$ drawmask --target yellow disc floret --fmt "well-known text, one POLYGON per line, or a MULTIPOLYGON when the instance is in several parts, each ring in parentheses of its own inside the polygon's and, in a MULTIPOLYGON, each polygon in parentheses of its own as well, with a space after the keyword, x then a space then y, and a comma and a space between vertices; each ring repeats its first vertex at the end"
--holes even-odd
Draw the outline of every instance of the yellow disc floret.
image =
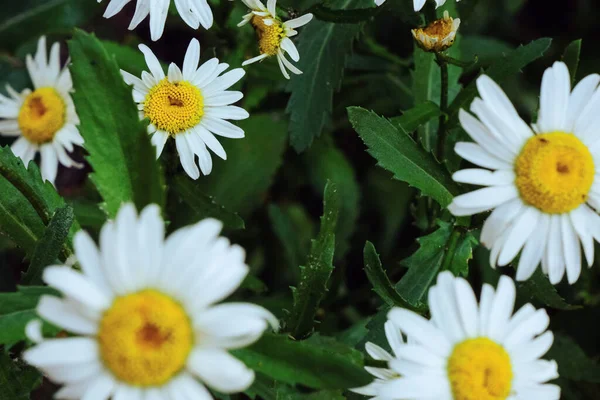
POLYGON ((149 91, 143 104, 145 116, 159 129, 167 132, 172 135, 183 132, 197 125, 201 120, 204 113, 204 99, 200 90, 190 82, 184 81, 172 83, 166 78, 161 81, 149 91))
POLYGON ((555 214, 568 212, 576 208, 586 201, 594 179, 595 169, 593 158, 587 147, 574 135, 560 132, 535 135, 528 140, 517 159, 515 168, 516 176, 516 183, 521 197, 524 202, 533 206, 546 213, 555 214))
POLYGON ((184 367, 193 343, 193 333, 190 320, 180 304, 169 297, 154 290, 147 290, 117 298, 110 309, 105 313, 101 321, 98 337, 101 357, 105 365, 119 380, 134 386, 158 386, 167 382, 184 367))
POLYGON ((56 133, 64 126, 66 119, 66 106, 64 101, 60 94, 53 88, 48 87, 38 89, 27 96, 20 110, 18 117, 18 121, 19 127, 24 137, 29 141, 36 144, 43 144, 52 141, 56 133))
POLYGON ((511 393, 512 369, 509 355, 502 346, 487 338, 476 338, 467 340, 455 346, 447 365, 448 373, 454 400, 505 400, 511 393))
POLYGON ((284 30, 280 21, 274 19, 270 19, 273 21, 272 25, 266 25, 264 22, 264 17, 254 15, 251 22, 255 29, 259 40, 259 47, 261 54, 266 54, 270 56, 276 55, 280 47, 282 41, 285 36, 284 30))

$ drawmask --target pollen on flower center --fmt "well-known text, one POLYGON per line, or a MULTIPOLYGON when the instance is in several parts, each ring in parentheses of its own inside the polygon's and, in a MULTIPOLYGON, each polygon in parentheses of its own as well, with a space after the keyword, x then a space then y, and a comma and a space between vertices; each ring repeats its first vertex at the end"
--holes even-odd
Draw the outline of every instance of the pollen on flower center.
POLYGON ((55 135, 64 125, 66 121, 66 104, 58 92, 54 88, 48 87, 38 89, 28 95, 21 107, 18 117, 18 123, 23 136, 31 142, 37 144, 42 144, 52 141, 55 135))
POLYGON ((509 354, 499 345, 486 337, 466 340, 456 345, 448 362, 447 369, 454 400, 505 400, 510 394, 513 374, 509 354))
POLYGON ((533 136, 528 140, 517 159, 515 167, 517 188, 523 201, 547 213, 563 213, 571 211, 586 201, 594 179, 595 169, 593 158, 588 148, 574 135, 562 132, 555 132, 533 136))
POLYGON ((102 317, 98 336, 101 358, 108 369, 120 380, 134 386, 157 386, 167 382, 184 367, 193 343, 193 333, 190 320, 180 304, 162 293, 152 290, 146 290, 117 298, 110 309, 102 317))
POLYGON ((183 132, 197 125, 201 120, 204 113, 204 99, 200 90, 190 82, 184 81, 172 83, 166 77, 150 90, 143 104, 145 116, 159 129, 167 132, 172 135, 183 132))
POLYGON ((284 37, 284 31, 281 22, 273 19, 273 25, 265 25, 263 17, 255 15, 252 19, 251 22, 255 29, 259 40, 259 47, 261 54, 266 54, 270 56, 276 55, 282 40, 284 37))

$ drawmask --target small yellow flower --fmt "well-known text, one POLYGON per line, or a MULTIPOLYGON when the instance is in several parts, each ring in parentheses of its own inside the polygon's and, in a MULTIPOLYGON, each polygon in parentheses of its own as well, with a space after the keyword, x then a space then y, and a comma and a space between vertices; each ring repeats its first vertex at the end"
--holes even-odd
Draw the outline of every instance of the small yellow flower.
POLYGON ((454 19, 450 17, 448 11, 445 11, 442 19, 434 21, 424 28, 413 29, 412 34, 418 46, 422 48, 424 51, 433 52, 441 52, 451 47, 454 42, 460 23, 460 19, 454 19))

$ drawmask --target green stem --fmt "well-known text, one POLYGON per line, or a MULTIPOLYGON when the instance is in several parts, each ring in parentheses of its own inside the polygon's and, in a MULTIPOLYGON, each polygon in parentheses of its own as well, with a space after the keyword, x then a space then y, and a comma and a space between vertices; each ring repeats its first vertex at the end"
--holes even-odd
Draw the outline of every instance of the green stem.
POLYGON ((439 118, 438 134, 437 143, 438 144, 437 151, 438 160, 443 163, 444 159, 444 155, 446 136, 446 123, 448 104, 448 62, 436 52, 437 61, 440 67, 441 77, 441 85, 440 108, 442 112, 439 118))
POLYGON ((475 65, 479 60, 477 54, 472 61, 464 61, 454 58, 442 53, 438 53, 437 55, 438 59, 442 59, 448 64, 454 65, 464 69, 469 68, 475 65))
POLYGON ((449 269, 453 259, 459 240, 461 236, 461 232, 455 228, 451 234, 450 238, 449 238, 446 252, 442 261, 441 272, 449 269))

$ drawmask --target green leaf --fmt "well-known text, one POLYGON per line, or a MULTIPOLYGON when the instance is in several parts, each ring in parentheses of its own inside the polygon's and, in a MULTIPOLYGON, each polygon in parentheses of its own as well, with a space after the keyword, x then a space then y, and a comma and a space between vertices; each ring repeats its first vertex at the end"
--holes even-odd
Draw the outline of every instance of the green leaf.
POLYGON ((184 176, 177 176, 174 180, 174 188, 185 203, 187 203, 195 213, 195 218, 198 220, 206 218, 214 218, 223 222, 224 226, 233 229, 244 229, 244 221, 235 213, 229 211, 224 207, 216 203, 213 198, 203 193, 199 186, 195 182, 184 176))
POLYGON ((86 150, 90 153, 87 158, 94 170, 91 178, 105 201, 104 207, 110 217, 114 217, 123 202, 134 202, 139 210, 148 204, 155 203, 162 207, 165 202, 165 192, 161 173, 155 158, 156 150, 150 141, 145 124, 139 120, 138 111, 133 101, 131 88, 124 83, 117 64, 108 54, 98 39, 94 36, 78 30, 69 43, 69 49, 72 60, 70 68, 74 84, 74 92, 73 97, 81 123, 79 129, 86 143, 86 150))
POLYGON ((74 215, 73 210, 70 206, 66 205, 57 209, 46 229, 43 236, 37 244, 31 260, 29 268, 22 278, 22 284, 42 284, 42 275, 43 269, 47 266, 55 263, 64 244, 68 237, 69 231, 74 221, 74 215))
MULTIPOLYGON (((55 294, 55 291, 46 287, 20 287, 18 292, 4 293, 0 293, 0 344, 11 345, 25 339, 25 327, 29 321, 38 317, 35 309, 39 301, 40 296, 47 294, 55 294)), ((55 327, 44 324, 44 333, 48 335, 55 335, 58 331, 55 327)))
MULTIPOLYGON (((0 230, 10 237, 17 245, 24 249, 27 255, 31 256, 35 249, 37 242, 44 234, 46 227, 55 211, 66 204, 49 182, 43 182, 37 165, 32 161, 27 170, 21 160, 13 154, 9 147, 0 148, 0 230)), ((76 221, 71 228, 68 241, 69 246, 74 233, 80 228, 76 221)), ((65 259, 70 253, 68 246, 63 248, 63 255, 65 259)))
MULTIPOLYGON (((521 46, 499 58, 485 73, 497 83, 501 84, 503 80, 511 77, 519 73, 522 68, 543 56, 550 46, 552 40, 548 38, 543 38, 533 41, 525 46, 521 46)), ((461 108, 467 108, 477 94, 477 89, 475 79, 458 94, 448 109, 448 113, 450 120, 450 124, 455 124, 458 120, 458 113, 461 108)))
POLYGON ((65 32, 69 32, 73 27, 82 25, 95 14, 100 11, 97 4, 79 0, 21 0, 3 2, 0 13, 0 47, 9 47, 13 49, 19 44, 29 39, 36 38, 43 34, 65 32))
POLYGON ((30 394, 35 388, 41 384, 42 380, 42 376, 36 369, 18 361, 13 361, 6 352, 0 350, 0 400, 30 400, 30 394))
POLYGON ((549 307, 561 310, 573 310, 581 308, 581 306, 573 305, 566 302, 558 293, 554 285, 550 284, 548 277, 538 268, 532 276, 531 278, 523 282, 518 282, 519 292, 525 294, 531 300, 536 300, 549 307))
POLYGON ((396 285, 396 290, 411 304, 415 306, 419 305, 441 269, 443 260, 446 252, 446 247, 452 233, 452 227, 449 223, 438 221, 439 226, 437 230, 426 236, 417 239, 420 246, 418 250, 408 258, 402 261, 402 265, 408 267, 408 271, 396 285))
POLYGON ((568 336, 560 334, 555 334, 553 344, 551 348, 544 358, 557 361, 558 367, 558 371, 561 378, 577 381, 595 383, 600 383, 600 364, 596 361, 590 359, 576 342, 568 336))
POLYGON ((572 86, 576 83, 576 78, 577 72, 579 65, 582 42, 581 38, 570 43, 566 48, 562 56, 562 60, 568 67, 570 74, 572 86))
POLYGON ((335 184, 328 182, 324 192, 324 209, 321 221, 321 228, 317 237, 312 243, 311 249, 306 266, 301 266, 301 275, 298 287, 293 289, 294 304, 286 326, 295 338, 302 338, 309 334, 313 328, 315 316, 319 306, 327 291, 328 282, 334 268, 333 263, 335 244, 335 232, 339 210, 339 200, 337 188, 335 184))
POLYGON ((454 195, 460 193, 458 187, 444 168, 436 162, 433 156, 422 148, 408 135, 400 132, 386 119, 370 111, 357 107, 350 107, 348 110, 350 121, 367 146, 369 153, 378 161, 378 165, 394 174, 396 179, 406 182, 420 190, 424 195, 429 196, 439 202, 442 207, 446 207, 452 200, 454 195))
POLYGON ((342 151, 337 147, 330 136, 324 136, 315 142, 311 148, 306 154, 305 159, 310 181, 315 191, 322 193, 328 179, 335 183, 340 196, 340 217, 338 221, 336 232, 336 259, 343 259, 350 246, 349 241, 356 228, 359 211, 360 190, 353 167, 342 151))
POLYGON ((345 400, 345 398, 340 391, 329 390, 325 391, 321 391, 310 393, 301 393, 285 385, 277 385, 276 392, 276 400, 345 400))
POLYGON ((212 173, 202 178, 198 184, 204 193, 213 197, 217 203, 229 210, 237 212, 243 217, 249 214, 260 203, 271 184, 276 172, 281 164, 286 140, 286 124, 279 115, 255 114, 249 119, 242 121, 238 124, 245 132, 246 137, 238 140, 227 140, 223 144, 228 156, 228 161, 215 159, 212 173))
POLYGON ((134 48, 111 41, 101 40, 102 45, 108 54, 114 58, 120 68, 136 76, 141 76, 143 71, 149 71, 143 55, 137 48, 134 48))
POLYGON ((293 385, 298 384, 317 389, 337 389, 357 387, 368 384, 372 379, 363 368, 363 361, 361 353, 351 348, 330 338, 324 338, 320 337, 316 340, 300 341, 294 341, 283 335, 265 334, 260 340, 248 348, 232 351, 235 356, 243 361, 247 366, 255 371, 266 375, 278 381, 293 385))
MULTIPOLYGON (((333 98, 333 92, 339 90, 343 75, 346 59, 351 52, 353 43, 361 30, 361 24, 338 24, 316 20, 303 27, 297 45, 299 53, 303 55, 298 64, 298 68, 303 71, 302 75, 294 76, 286 89, 291 94, 287 107, 286 112, 290 114, 290 143, 297 152, 301 152, 307 149, 329 121, 332 112, 333 98)), ((369 7, 373 4, 371 0, 332 0, 332 8, 347 9, 369 7)))
POLYGON ((448 247, 452 247, 454 250, 454 254, 448 261, 447 266, 441 266, 445 269, 449 270, 456 276, 460 276, 467 277, 469 271, 468 264, 471 259, 473 259, 473 249, 476 248, 479 243, 476 237, 471 231, 466 231, 468 232, 458 234, 456 243, 453 247, 451 242, 448 247))
MULTIPOLYGON (((414 307, 403 298, 395 289, 384 270, 375 248, 372 243, 367 241, 364 250, 364 268, 368 278, 374 290, 384 302, 391 306, 397 306, 405 308, 414 309, 414 307)), ((423 311, 425 307, 418 307, 419 311, 423 311)))
POLYGON ((439 117, 442 113, 439 107, 435 102, 428 101, 415 106, 415 107, 404 112, 401 116, 392 118, 389 120, 400 132, 411 133, 418 129, 419 127, 433 119, 439 117))

